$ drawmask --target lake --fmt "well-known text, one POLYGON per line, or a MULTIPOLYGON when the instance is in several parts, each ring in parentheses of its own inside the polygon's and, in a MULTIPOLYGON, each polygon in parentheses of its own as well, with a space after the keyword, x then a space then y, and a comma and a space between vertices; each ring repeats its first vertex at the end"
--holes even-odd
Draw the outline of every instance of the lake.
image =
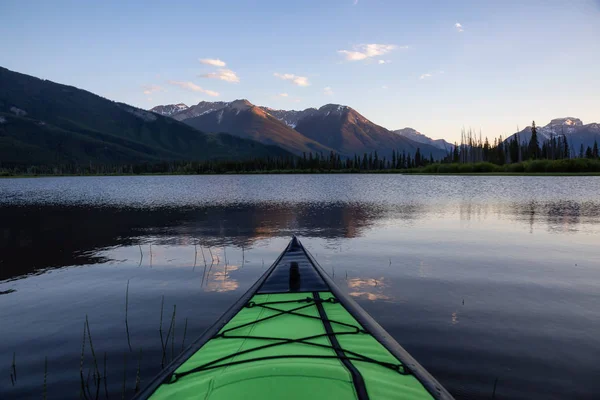
POLYGON ((495 388, 496 399, 598 399, 600 393, 600 177, 439 176, 363 175, 316 175, 73 177, 0 180, 0 399, 42 398, 55 399, 80 398, 81 387, 93 397, 112 398, 131 397, 137 384, 143 386, 162 366, 207 328, 268 268, 295 233, 337 283, 349 294, 458 399, 490 399, 495 388), (95 365, 105 378, 97 389, 94 383, 95 365), (86 317, 90 335, 82 347, 86 317))

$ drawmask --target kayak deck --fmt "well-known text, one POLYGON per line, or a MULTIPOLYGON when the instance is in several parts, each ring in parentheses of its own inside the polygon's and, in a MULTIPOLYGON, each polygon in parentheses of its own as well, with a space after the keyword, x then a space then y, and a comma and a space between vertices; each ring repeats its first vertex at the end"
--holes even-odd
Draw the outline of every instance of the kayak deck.
POLYGON ((329 279, 295 237, 286 250, 250 291, 208 332, 177 360, 139 397, 157 399, 209 399, 213 400, 246 398, 285 399, 386 399, 391 398, 414 399, 452 398, 435 380, 423 383, 423 376, 430 377, 408 354, 400 354, 386 343, 391 338, 373 334, 374 326, 356 312, 356 303, 352 304, 329 279))

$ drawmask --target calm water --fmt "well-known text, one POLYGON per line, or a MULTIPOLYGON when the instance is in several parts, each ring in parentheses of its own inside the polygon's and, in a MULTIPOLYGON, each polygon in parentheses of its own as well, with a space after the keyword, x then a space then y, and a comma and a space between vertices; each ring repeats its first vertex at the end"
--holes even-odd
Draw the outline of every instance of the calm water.
MULTIPOLYGON (((440 177, 385 175, 280 175, 266 176, 131 177, 0 179, 0 399, 41 398, 45 390, 49 399, 80 398, 81 370, 84 382, 96 370, 88 339, 81 369, 82 339, 87 314, 97 366, 103 376, 105 356, 109 398, 121 398, 124 382, 128 397, 135 391, 137 370, 142 387, 160 368, 163 351, 160 336, 161 304, 164 296, 163 336, 175 325, 166 348, 167 360, 209 326, 257 279, 284 248, 292 234, 296 234, 342 288, 346 289, 383 327, 459 399, 490 399, 497 378, 496 399, 598 399, 600 393, 600 177, 440 177), (125 319, 126 289, 129 281, 128 307, 129 349, 125 319), (13 353, 15 357, 16 381, 11 381, 13 353)), ((89 380, 90 397, 97 395, 92 376, 89 380)), ((106 398, 103 380, 99 397, 106 398)))

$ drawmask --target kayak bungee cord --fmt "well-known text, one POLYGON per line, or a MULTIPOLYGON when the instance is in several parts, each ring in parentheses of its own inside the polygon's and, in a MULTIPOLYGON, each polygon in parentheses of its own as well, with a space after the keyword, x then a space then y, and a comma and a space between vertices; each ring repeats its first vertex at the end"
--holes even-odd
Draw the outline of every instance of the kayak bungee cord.
POLYGON ((386 368, 391 369, 403 375, 411 373, 403 364, 394 364, 376 360, 347 349, 339 348, 340 352, 354 355, 350 357, 338 354, 334 356, 293 354, 283 355, 277 355, 220 363, 221 362, 234 357, 265 349, 292 343, 297 343, 329 349, 336 350, 335 346, 316 343, 308 341, 323 337, 330 338, 339 335, 350 335, 368 333, 363 329, 357 326, 334 320, 299 313, 296 312, 325 302, 334 304, 339 302, 333 297, 325 299, 307 297, 305 299, 256 303, 252 301, 246 304, 246 308, 260 307, 279 313, 244 324, 232 327, 214 335, 212 339, 248 339, 274 341, 279 341, 245 350, 236 352, 194 368, 188 371, 174 372, 165 379, 165 383, 175 383, 180 378, 199 372, 211 369, 264 360, 287 358, 324 358, 366 362, 380 365, 386 368), (239 335, 225 335, 229 332, 253 325, 285 314, 289 314, 301 317, 315 319, 331 324, 332 323, 351 328, 354 331, 333 333, 329 332, 295 339, 263 336, 239 335), (310 303, 290 310, 283 310, 269 306, 275 304, 304 303, 310 303))

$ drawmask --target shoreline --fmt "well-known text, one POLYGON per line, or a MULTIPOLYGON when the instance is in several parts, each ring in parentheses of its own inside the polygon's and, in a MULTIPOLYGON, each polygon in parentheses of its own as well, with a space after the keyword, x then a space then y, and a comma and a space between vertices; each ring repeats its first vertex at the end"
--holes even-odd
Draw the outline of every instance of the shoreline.
POLYGON ((600 172, 466 172, 462 173, 458 172, 450 172, 446 173, 434 172, 413 172, 386 170, 378 171, 347 172, 337 171, 309 171, 305 172, 297 171, 268 171, 230 172, 221 172, 197 174, 175 173, 153 173, 131 174, 47 174, 25 175, 8 175, 0 176, 0 179, 17 179, 38 178, 61 177, 117 177, 140 176, 212 176, 235 175, 370 175, 400 175, 409 176, 413 175, 422 176, 544 176, 549 177, 572 176, 600 176, 600 172))

